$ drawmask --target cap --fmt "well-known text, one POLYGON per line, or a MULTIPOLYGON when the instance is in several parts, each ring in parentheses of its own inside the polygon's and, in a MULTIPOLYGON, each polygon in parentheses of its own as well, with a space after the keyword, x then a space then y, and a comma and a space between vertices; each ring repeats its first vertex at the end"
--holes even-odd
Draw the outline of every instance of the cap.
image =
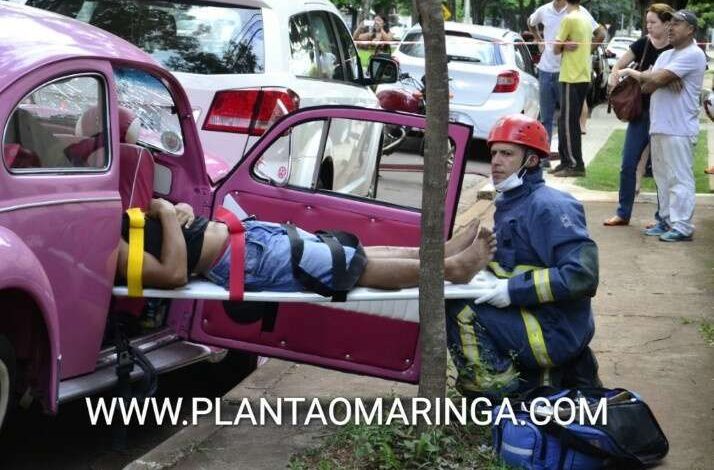
POLYGON ((696 15, 692 11, 682 9, 675 12, 672 17, 672 21, 682 21, 686 22, 695 28, 699 27, 698 26, 698 20, 696 15))

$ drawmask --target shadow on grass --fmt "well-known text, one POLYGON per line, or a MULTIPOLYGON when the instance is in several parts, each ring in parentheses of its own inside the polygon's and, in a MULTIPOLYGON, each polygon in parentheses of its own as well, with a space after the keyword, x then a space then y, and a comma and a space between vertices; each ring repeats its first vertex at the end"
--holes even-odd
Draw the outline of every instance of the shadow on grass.
MULTIPOLYGON (((587 168, 587 176, 576 180, 576 184, 588 189, 606 191, 618 191, 620 178, 621 154, 625 138, 625 130, 615 130, 587 168)), ((710 193, 709 176, 704 173, 704 169, 707 168, 708 153, 707 130, 701 130, 695 149, 694 174, 697 193, 710 193)), ((653 178, 644 178, 641 187, 641 192, 656 192, 653 178)))

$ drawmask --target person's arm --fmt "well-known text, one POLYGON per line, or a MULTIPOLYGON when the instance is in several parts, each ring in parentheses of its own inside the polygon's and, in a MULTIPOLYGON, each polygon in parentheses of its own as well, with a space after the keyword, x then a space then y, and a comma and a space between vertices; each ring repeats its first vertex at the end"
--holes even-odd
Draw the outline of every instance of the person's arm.
POLYGON ((654 71, 640 71, 630 68, 619 70, 619 76, 629 76, 640 82, 643 92, 651 94, 658 89, 667 86, 681 79, 675 73, 667 69, 661 69, 654 71))
POLYGON ((628 49, 616 62, 611 69, 611 72, 608 81, 609 92, 617 85, 619 78, 619 71, 627 67, 631 63, 635 60, 635 55, 631 49, 628 49))
POLYGON ((599 280, 598 251, 596 245, 587 232, 584 212, 582 206, 575 201, 558 201, 531 211, 531 215, 526 221, 529 225, 533 248, 544 267, 510 278, 508 285, 511 304, 519 306, 527 306, 551 302, 566 301, 589 298, 595 295, 599 280))
MULTIPOLYGON (((142 282, 145 287, 166 288, 173 288, 185 285, 188 280, 186 244, 177 217, 175 207, 169 202, 162 199, 152 199, 151 205, 148 215, 159 219, 162 226, 162 247, 160 260, 148 253, 144 252, 142 271, 142 282)), ((129 244, 121 238, 117 263, 117 271, 120 279, 126 280, 128 267, 128 254, 129 244)))
POLYGON ((540 15, 540 7, 530 16, 527 23, 528 29, 534 36, 534 41, 539 43, 538 46, 540 52, 543 52, 545 47, 543 38, 540 33, 539 26, 541 22, 540 15))
POLYGON ((569 36, 569 27, 570 23, 567 17, 561 23, 558 33, 555 38, 554 51, 555 55, 560 55, 565 50, 573 50, 572 45, 566 42, 569 36))

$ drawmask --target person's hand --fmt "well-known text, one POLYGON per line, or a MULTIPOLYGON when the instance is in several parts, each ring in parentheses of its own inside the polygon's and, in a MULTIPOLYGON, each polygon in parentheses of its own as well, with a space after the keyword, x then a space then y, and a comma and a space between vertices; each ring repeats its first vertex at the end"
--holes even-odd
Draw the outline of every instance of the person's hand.
POLYGON ((631 68, 623 68, 625 69, 620 69, 618 72, 618 77, 621 78, 626 78, 626 77, 631 75, 634 70, 631 68))
POLYGON ((148 213, 149 216, 156 217, 163 215, 172 214, 176 214, 175 206, 167 200, 160 198, 153 198, 151 201, 148 213))
POLYGON ((671 82, 667 85, 670 90, 676 93, 680 93, 682 91, 683 87, 682 81, 679 77, 671 82))
POLYGON ((479 280, 477 276, 473 283, 476 296, 474 302, 477 304, 488 303, 498 308, 504 308, 511 305, 511 301, 508 286, 508 279, 486 280, 488 279, 479 280))
POLYGON ((568 51, 575 51, 578 47, 579 46, 577 43, 568 41, 563 44, 563 50, 568 51))
POLYGON ((179 203, 174 206, 179 224, 181 226, 190 227, 195 219, 195 215, 191 206, 185 203, 179 203))

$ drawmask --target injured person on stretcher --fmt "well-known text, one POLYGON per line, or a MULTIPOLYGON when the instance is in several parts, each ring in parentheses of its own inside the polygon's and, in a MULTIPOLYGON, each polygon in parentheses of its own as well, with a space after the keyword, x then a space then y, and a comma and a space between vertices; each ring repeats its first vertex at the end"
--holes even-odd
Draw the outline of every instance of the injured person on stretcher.
MULTIPOLYGON (((231 236, 227 224, 195 216, 190 205, 182 203, 174 204, 162 199, 152 199, 144 227, 144 249, 141 279, 144 286, 165 289, 180 287, 186 284, 191 276, 199 275, 218 285, 228 288, 231 263, 231 236)), ((324 285, 339 290, 348 290, 356 285, 381 289, 398 289, 417 286, 419 279, 419 249, 414 247, 372 246, 363 248, 359 243, 356 247, 343 245, 344 265, 351 273, 348 285, 333 286, 333 253, 322 238, 300 229, 295 229, 304 246, 298 263, 301 270, 324 285)), ((291 245, 288 228, 280 224, 252 220, 242 221, 245 232, 244 265, 244 287, 246 291, 274 291, 287 292, 307 290, 294 275, 291 245)), ((486 228, 479 229, 479 222, 475 221, 445 243, 445 280, 458 284, 468 283, 492 258, 496 247, 494 235, 486 228)), ((129 217, 124 214, 117 266, 117 282, 126 282, 129 262, 129 217)))

